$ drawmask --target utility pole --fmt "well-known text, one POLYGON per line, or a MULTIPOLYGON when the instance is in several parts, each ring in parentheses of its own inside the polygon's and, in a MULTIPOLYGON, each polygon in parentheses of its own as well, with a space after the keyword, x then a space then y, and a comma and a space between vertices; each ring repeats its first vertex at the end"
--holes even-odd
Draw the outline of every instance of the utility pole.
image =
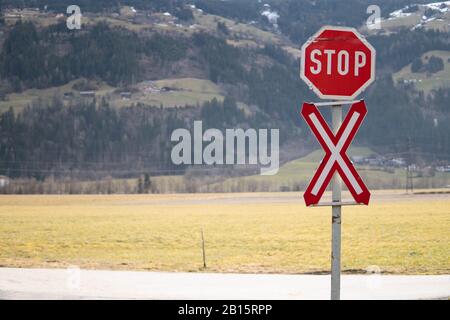
POLYGON ((414 187, 413 176, 413 172, 411 171, 412 159, 412 152, 411 141, 411 137, 408 137, 408 143, 407 141, 408 149, 408 155, 406 171, 406 193, 410 193, 409 192, 410 189, 413 194, 414 192, 414 187))

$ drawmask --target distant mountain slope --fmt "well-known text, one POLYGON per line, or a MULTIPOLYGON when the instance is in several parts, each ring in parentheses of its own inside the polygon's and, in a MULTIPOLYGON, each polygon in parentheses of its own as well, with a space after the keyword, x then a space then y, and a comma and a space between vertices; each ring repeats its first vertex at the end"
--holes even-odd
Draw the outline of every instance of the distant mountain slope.
MULTIPOLYGON (((270 1, 266 3, 239 1, 249 11, 232 6, 239 0, 222 1, 210 0, 208 5, 226 9, 215 11, 214 7, 200 9, 201 2, 167 1, 161 8, 155 5, 161 2, 127 1, 128 7, 104 8, 98 12, 83 7, 85 23, 81 30, 69 31, 65 24, 65 17, 51 11, 17 10, 19 17, 6 17, 6 23, 0 27, 0 100, 0 162, 6 163, 0 173, 17 177, 28 176, 43 179, 51 175, 65 175, 75 171, 88 178, 92 171, 100 176, 128 177, 146 172, 162 172, 170 169, 182 174, 186 168, 173 168, 170 159, 171 144, 168 138, 174 128, 184 127, 191 130, 194 120, 202 119, 206 128, 281 128, 281 146, 285 161, 296 158, 316 145, 298 111, 302 102, 319 100, 299 78, 299 46, 324 23, 359 26, 367 19, 367 1, 351 0, 338 6, 336 1, 270 1), (277 19, 263 12, 277 13, 277 19), (181 9, 191 12, 179 15, 181 9)), ((387 34, 370 34, 368 39, 377 49, 377 81, 360 97, 367 99, 369 115, 357 138, 357 143, 368 146, 381 153, 414 151, 414 161, 436 164, 450 157, 450 89, 430 86, 425 96, 412 85, 397 85, 393 76, 428 52, 438 51, 445 55, 450 49, 450 33, 418 28, 408 28, 387 34)), ((406 1, 395 1, 390 5, 385 1, 377 2, 394 10, 405 6, 406 1)))
MULTIPOLYGON (((417 4, 418 3, 409 4, 397 10, 390 12, 388 16, 381 20, 381 29, 378 31, 383 33, 395 32, 402 28, 415 29, 440 30, 446 32, 450 31, 450 1, 444 1, 442 2, 436 2, 417 4)), ((361 28, 364 32, 369 32, 366 25, 361 28)))
POLYGON ((442 68, 432 73, 425 68, 421 68, 418 70, 413 70, 413 63, 405 67, 401 70, 393 75, 394 80, 401 85, 410 84, 419 90, 423 91, 428 94, 434 89, 445 88, 450 88, 450 51, 430 51, 424 54, 419 58, 422 62, 422 65, 426 65, 432 57, 437 57, 441 59, 442 63, 442 68))

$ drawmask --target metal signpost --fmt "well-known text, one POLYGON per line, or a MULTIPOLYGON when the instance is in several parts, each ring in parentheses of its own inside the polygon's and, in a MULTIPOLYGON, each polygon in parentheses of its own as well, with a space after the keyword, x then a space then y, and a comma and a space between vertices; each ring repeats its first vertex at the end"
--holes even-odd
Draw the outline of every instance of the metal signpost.
POLYGON ((301 61, 301 77, 320 98, 334 100, 333 102, 311 103, 304 103, 302 108, 301 113, 313 133, 325 151, 325 156, 305 192, 304 197, 307 206, 332 206, 332 241, 331 264, 331 300, 340 300, 341 230, 341 208, 345 205, 369 205, 370 193, 346 153, 367 113, 367 109, 364 100, 352 101, 375 80, 375 65, 376 53, 374 48, 353 28, 336 27, 323 27, 303 45, 301 61), (329 127, 317 107, 332 107, 332 128, 329 127), (355 202, 343 202, 341 195, 341 185, 342 179, 355 200, 355 202), (332 202, 320 203, 321 196, 332 181, 332 202), (350 105, 350 110, 342 122, 342 105, 350 105))

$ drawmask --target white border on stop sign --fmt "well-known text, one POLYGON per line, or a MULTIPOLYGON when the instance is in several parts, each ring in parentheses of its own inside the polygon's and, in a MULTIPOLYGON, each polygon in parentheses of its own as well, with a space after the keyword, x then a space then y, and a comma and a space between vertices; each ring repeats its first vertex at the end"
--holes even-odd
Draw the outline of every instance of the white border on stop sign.
POLYGON ((376 50, 355 28, 349 27, 324 26, 312 36, 308 40, 301 48, 300 75, 301 79, 313 90, 320 99, 324 99, 345 100, 349 99, 352 100, 356 99, 363 91, 375 81, 376 77, 376 50), (351 96, 345 96, 323 95, 320 91, 304 74, 305 70, 305 55, 306 47, 310 44, 325 30, 342 31, 353 32, 361 42, 365 44, 369 48, 371 52, 371 57, 372 65, 371 76, 369 80, 362 86, 351 96))

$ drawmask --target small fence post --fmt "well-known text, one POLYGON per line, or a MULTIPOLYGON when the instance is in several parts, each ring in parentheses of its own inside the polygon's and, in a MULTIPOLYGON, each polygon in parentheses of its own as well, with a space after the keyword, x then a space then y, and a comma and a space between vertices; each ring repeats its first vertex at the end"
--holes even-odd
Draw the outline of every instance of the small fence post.
POLYGON ((204 235, 203 228, 201 228, 201 233, 202 245, 203 261, 203 267, 205 270, 207 266, 206 265, 206 259, 205 246, 204 235))

